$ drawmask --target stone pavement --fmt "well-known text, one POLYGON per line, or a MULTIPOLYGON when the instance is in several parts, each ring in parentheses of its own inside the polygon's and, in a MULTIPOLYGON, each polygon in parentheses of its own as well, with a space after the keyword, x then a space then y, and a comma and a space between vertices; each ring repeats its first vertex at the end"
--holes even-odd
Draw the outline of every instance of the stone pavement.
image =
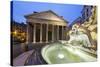
POLYGON ((13 66, 24 66, 25 63, 28 57, 32 54, 34 50, 33 50, 26 52, 20 55, 13 60, 13 66))

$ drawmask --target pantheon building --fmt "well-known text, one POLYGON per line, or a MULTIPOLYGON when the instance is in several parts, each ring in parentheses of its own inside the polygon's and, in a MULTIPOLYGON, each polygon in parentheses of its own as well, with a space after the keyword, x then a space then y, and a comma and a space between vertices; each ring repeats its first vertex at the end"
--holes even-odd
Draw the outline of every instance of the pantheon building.
POLYGON ((64 20, 62 16, 58 16, 57 14, 50 10, 46 11, 40 12, 35 12, 31 14, 25 15, 27 26, 27 42, 30 43, 47 43, 54 42, 60 40, 66 40, 67 24, 68 22, 64 20))

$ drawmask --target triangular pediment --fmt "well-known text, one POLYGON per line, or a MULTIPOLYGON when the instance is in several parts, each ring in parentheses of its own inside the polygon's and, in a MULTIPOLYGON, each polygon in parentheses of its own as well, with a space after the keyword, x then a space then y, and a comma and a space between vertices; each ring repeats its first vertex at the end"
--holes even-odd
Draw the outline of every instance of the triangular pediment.
POLYGON ((50 20, 61 21, 65 21, 62 17, 57 15, 57 14, 50 10, 48 11, 47 11, 36 13, 31 14, 24 16, 27 18, 32 18, 43 19, 50 20))

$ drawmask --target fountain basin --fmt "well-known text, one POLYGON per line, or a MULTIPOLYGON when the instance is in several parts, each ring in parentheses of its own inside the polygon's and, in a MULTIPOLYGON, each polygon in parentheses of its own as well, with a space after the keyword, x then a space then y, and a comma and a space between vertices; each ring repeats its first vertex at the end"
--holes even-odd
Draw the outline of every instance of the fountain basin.
POLYGON ((78 62, 91 61, 95 61, 96 59, 97 58, 88 55, 78 49, 76 49, 72 47, 67 45, 67 46, 64 45, 60 43, 55 43, 47 45, 42 49, 41 53, 42 55, 42 56, 47 63, 50 64, 56 64, 69 63, 78 62))

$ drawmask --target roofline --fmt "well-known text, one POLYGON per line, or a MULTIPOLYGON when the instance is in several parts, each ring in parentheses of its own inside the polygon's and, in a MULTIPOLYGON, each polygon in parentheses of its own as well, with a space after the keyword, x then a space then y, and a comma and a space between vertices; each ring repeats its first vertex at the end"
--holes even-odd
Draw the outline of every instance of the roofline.
POLYGON ((29 17, 29 16, 38 14, 47 12, 51 12, 55 15, 60 19, 65 21, 67 23, 69 22, 67 21, 66 20, 62 18, 54 12, 51 10, 47 10, 49 11, 44 11, 36 13, 28 14, 29 15, 24 15, 25 18, 29 17))

